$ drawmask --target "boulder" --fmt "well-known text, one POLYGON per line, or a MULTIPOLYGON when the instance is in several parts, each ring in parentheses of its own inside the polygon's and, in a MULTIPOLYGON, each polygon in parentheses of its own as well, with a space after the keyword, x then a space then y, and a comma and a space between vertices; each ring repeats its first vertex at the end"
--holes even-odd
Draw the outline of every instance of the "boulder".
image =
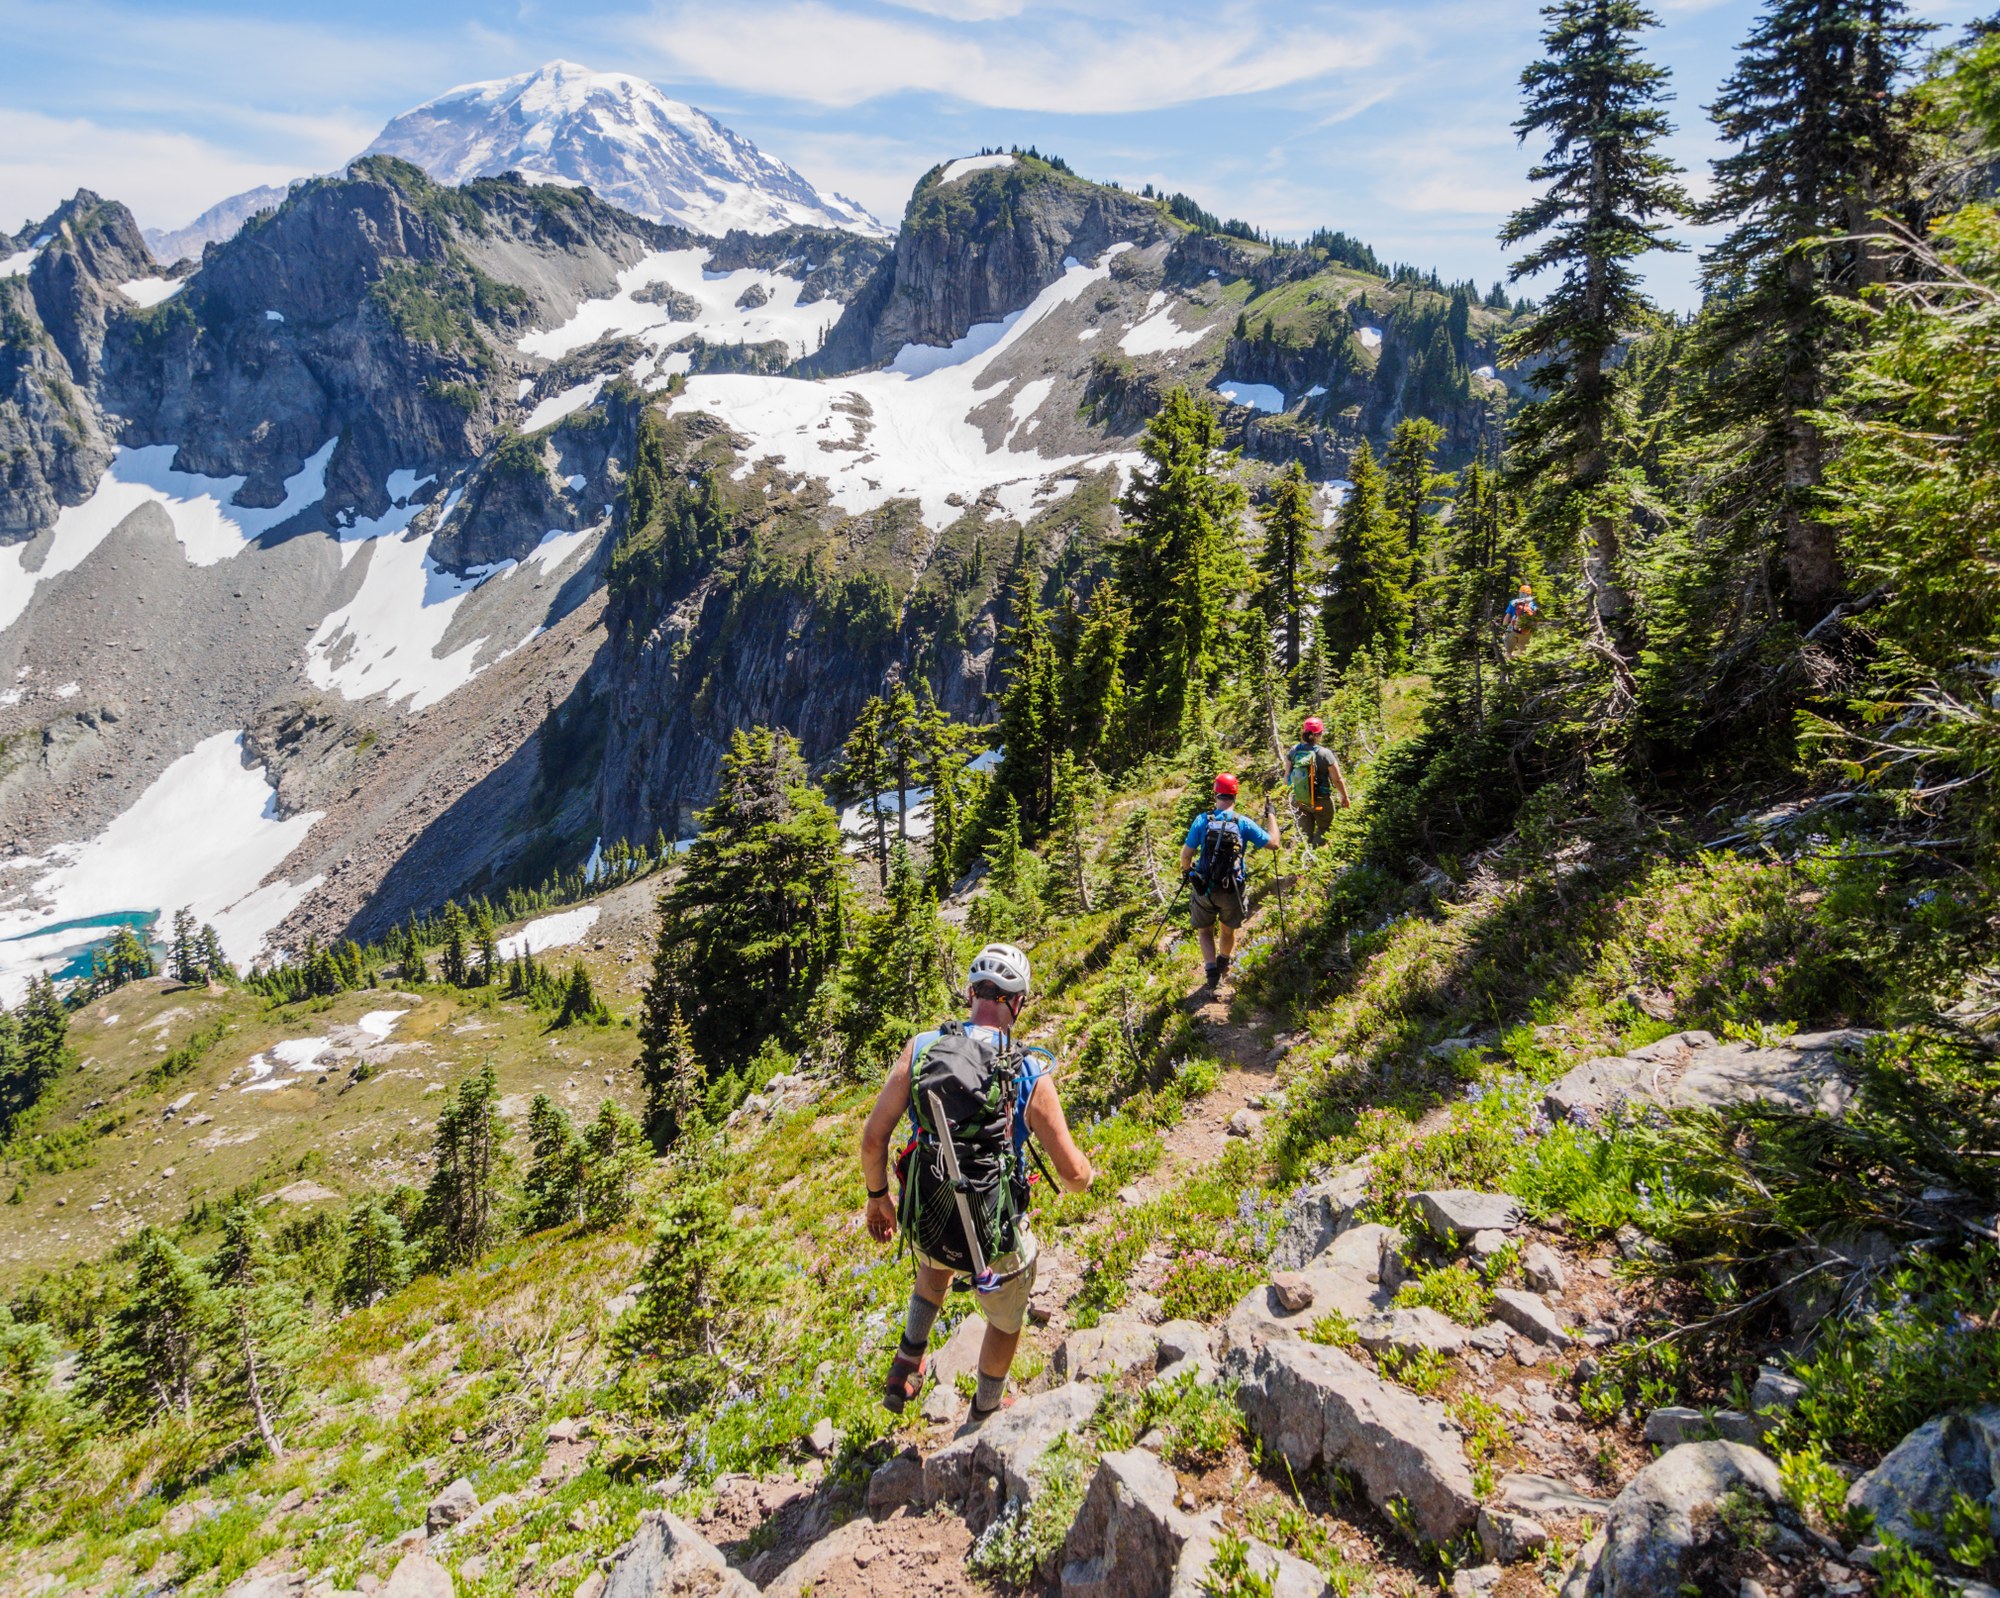
POLYGON ((1385 1225, 1371 1224, 1351 1228, 1338 1236, 1333 1244, 1296 1273, 1314 1292, 1311 1307, 1297 1312, 1286 1311, 1269 1282, 1251 1289, 1224 1321, 1218 1339, 1218 1350, 1225 1354, 1238 1349, 1253 1350, 1275 1337, 1296 1336, 1332 1310, 1357 1320, 1390 1308, 1393 1294, 1379 1281, 1380 1253, 1385 1239, 1400 1240, 1400 1234, 1385 1225))
POLYGON ((1142 1322, 1121 1317, 1102 1322, 1097 1327, 1071 1332, 1055 1354, 1054 1371, 1069 1381, 1092 1381, 1119 1374, 1154 1360, 1160 1345, 1157 1332, 1142 1322))
POLYGON ((1531 1242, 1523 1252, 1521 1262, 1523 1277, 1529 1290, 1545 1294, 1559 1294, 1567 1287, 1567 1272, 1559 1256, 1543 1242, 1531 1242))
POLYGON ((1161 1365, 1156 1375, 1145 1384, 1148 1391, 1160 1390, 1191 1378, 1196 1383, 1212 1386, 1218 1382, 1220 1373, 1215 1360, 1207 1354, 1197 1352, 1181 1360, 1161 1365))
POLYGON ((1162 1370, 1192 1356, 1212 1361, 1214 1353, 1213 1336, 1209 1328, 1197 1322, 1182 1319, 1167 1322, 1153 1329, 1157 1344, 1157 1359, 1162 1370))
POLYGON ((1350 1357, 1332 1348, 1291 1339, 1271 1340, 1256 1354, 1231 1353, 1228 1374, 1239 1378, 1238 1399, 1251 1429, 1299 1475, 1323 1463, 1352 1470, 1378 1508, 1397 1498, 1407 1500, 1418 1532, 1433 1541, 1444 1542, 1472 1525, 1478 1505, 1459 1435, 1440 1405, 1379 1378, 1350 1357))
POLYGON ((456 1598, 452 1575, 444 1566, 424 1552, 411 1551, 398 1560, 376 1598, 456 1598))
MULTIPOLYGON (((1303 1560, 1254 1539, 1247 1539, 1249 1567, 1256 1575, 1269 1578, 1272 1598, 1324 1598, 1330 1589, 1325 1574, 1303 1560)), ((1209 1524, 1204 1523, 1183 1545, 1166 1598, 1207 1598, 1207 1577, 1217 1551, 1218 1537, 1209 1524)))
POLYGON ((1502 1195, 1457 1189, 1423 1191, 1414 1196, 1414 1201, 1428 1229, 1441 1240, 1454 1243, 1471 1238, 1476 1233, 1487 1230, 1506 1232, 1512 1230, 1519 1220, 1519 1207, 1512 1198, 1502 1195))
POLYGON ((905 1448, 871 1472, 867 1490, 866 1505, 870 1515, 883 1516, 899 1507, 922 1502, 924 1490, 923 1459, 914 1446, 905 1448))
POLYGON ((986 1326, 984 1319, 976 1314, 968 1314, 957 1326, 942 1346, 935 1349, 930 1358, 927 1374, 933 1379, 923 1395, 920 1411, 924 1418, 936 1424, 948 1424, 957 1417, 965 1401, 958 1389, 959 1377, 975 1379, 986 1326))
POLYGON ((1274 1269, 1289 1270, 1305 1265, 1328 1248, 1341 1233, 1353 1224, 1356 1209, 1366 1197, 1372 1162, 1364 1159, 1326 1178, 1303 1186, 1293 1193, 1285 1207, 1270 1260, 1274 1269))
POLYGON ((1229 1136, 1248 1139, 1257 1136, 1262 1129, 1264 1117, 1257 1112, 1246 1107, 1239 1107, 1229 1117, 1226 1124, 1226 1131, 1229 1136))
POLYGON ((479 1500, 469 1480, 461 1476, 442 1489, 427 1507, 425 1525, 427 1535, 435 1536, 470 1518, 479 1509, 479 1500))
POLYGON ((1943 1552, 1940 1528, 1956 1493, 1962 1493, 1986 1506, 1990 1518, 2000 1511, 2000 1404, 1977 1410, 1940 1415, 1910 1433, 1848 1490, 1847 1504, 1873 1512, 1875 1534, 1890 1533, 1927 1554, 1937 1556, 1943 1552))
POLYGON ((1623 1057, 1599 1057, 1578 1064, 1544 1091, 1544 1109, 1552 1120, 1567 1120, 1580 1124, 1595 1124, 1643 1093, 1642 1082, 1652 1080, 1653 1068, 1635 1059, 1623 1057))
POLYGON ((1520 1290, 1501 1288, 1493 1292, 1493 1313, 1497 1320, 1536 1342, 1558 1349, 1568 1348, 1572 1340, 1555 1311, 1537 1294, 1520 1290))
POLYGON ((838 1436, 831 1419, 823 1416, 811 1429, 805 1439, 806 1448, 815 1456, 825 1458, 833 1453, 838 1436))
POLYGON ((1546 1091, 1544 1105, 1551 1117, 1593 1122, 1636 1102, 1671 1108, 1722 1109, 1754 1102, 1771 1103, 1803 1113, 1842 1114, 1853 1094, 1847 1061, 1865 1045, 1869 1033, 1852 1029, 1797 1035, 1778 1047, 1760 1048, 1748 1043, 1718 1043, 1710 1033, 1695 1031, 1679 1033, 1622 1056, 1593 1059, 1574 1068, 1546 1091))
POLYGON ((1527 1515, 1489 1504, 1481 1507, 1476 1518, 1476 1529, 1483 1554, 1489 1562, 1505 1565, 1515 1563, 1545 1546, 1549 1540, 1548 1530, 1542 1523, 1527 1515))
POLYGON ((1274 1275, 1271 1283, 1272 1293, 1279 1308, 1288 1315, 1295 1314, 1312 1306, 1315 1296, 1313 1284, 1303 1273, 1295 1271, 1282 1271, 1274 1275))
POLYGON ((1656 1446, 1671 1447, 1715 1437, 1734 1442, 1754 1444, 1760 1439, 1764 1428, 1751 1415, 1728 1409, 1710 1412, 1683 1406, 1669 1406, 1656 1409, 1647 1415, 1644 1432, 1645 1441, 1656 1446))
POLYGON ((262 1575, 251 1575, 240 1578, 226 1589, 222 1598, 287 1598, 291 1590, 290 1585, 283 1574, 266 1574, 262 1575))
POLYGON ((1095 1410, 1098 1394, 1089 1384, 1065 1384, 1040 1394, 1024 1396, 973 1431, 955 1439, 923 1462, 924 1496, 928 1502, 962 1504, 966 1520, 976 1535, 994 1520, 1011 1497, 1027 1502, 1034 1494, 1033 1469, 1059 1435, 1082 1428, 1095 1410))
POLYGON ((1754 1449, 1738 1443, 1715 1441, 1684 1444, 1670 1450, 1638 1473, 1608 1507, 1602 1535, 1580 1552, 1564 1581, 1563 1598, 1647 1598, 1678 1592, 1711 1537, 1730 1535, 1713 1514, 1697 1515, 1731 1492, 1762 1500, 1767 1509, 1783 1501, 1776 1463, 1754 1449))
POLYGON ((1762 1366, 1759 1370, 1751 1395, 1752 1412, 1762 1418, 1790 1412, 1805 1395, 1805 1383, 1776 1366, 1762 1366))
POLYGON ((758 1589, 728 1565, 720 1551, 680 1518, 663 1509, 643 1512, 633 1539, 617 1552, 601 1598, 704 1598, 758 1598, 758 1589))
POLYGON ((1551 1477, 1525 1473, 1505 1475, 1499 1479, 1491 1502, 1501 1508, 1536 1517, 1570 1517, 1587 1515, 1601 1518, 1608 1506, 1605 1501, 1592 1498, 1551 1477))
POLYGON ((586 1422, 574 1417, 564 1417, 550 1423, 545 1430, 545 1442, 549 1444, 574 1444, 585 1436, 586 1422))
POLYGON ((1159 1598, 1172 1588, 1183 1547, 1205 1527, 1176 1507, 1177 1481, 1172 1471, 1149 1452, 1137 1449, 1103 1455, 1063 1545, 1060 1581, 1061 1598, 1159 1598))
POLYGON ((1449 1591, 1452 1598, 1485 1598, 1496 1591, 1505 1573, 1499 1566, 1491 1564, 1454 1570, 1449 1591))
POLYGON ((1504 1332, 1495 1326, 1474 1330, 1462 1326, 1429 1307, 1401 1307, 1365 1318, 1355 1324, 1360 1344, 1374 1354, 1391 1348, 1405 1354, 1424 1349, 1444 1355, 1456 1355, 1470 1346, 1494 1353, 1505 1351, 1504 1332))
POLYGON ((1489 1263, 1499 1257, 1509 1246, 1510 1240, 1505 1232, 1497 1229, 1487 1228, 1474 1233, 1468 1246, 1468 1253, 1473 1260, 1483 1265, 1489 1263))

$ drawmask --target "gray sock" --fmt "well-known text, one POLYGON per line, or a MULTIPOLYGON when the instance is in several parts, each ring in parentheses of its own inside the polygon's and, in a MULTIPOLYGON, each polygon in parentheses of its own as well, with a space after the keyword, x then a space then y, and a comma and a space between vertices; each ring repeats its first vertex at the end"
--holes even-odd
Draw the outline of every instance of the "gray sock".
POLYGON ((981 1412, 990 1412, 998 1407, 1003 1396, 1007 1378, 1003 1376, 989 1376, 982 1372, 978 1375, 976 1393, 974 1399, 974 1408, 981 1412))
POLYGON ((931 1332, 943 1306, 932 1303, 913 1291, 907 1309, 905 1327, 899 1351, 904 1358, 913 1361, 921 1358, 927 1349, 931 1332))

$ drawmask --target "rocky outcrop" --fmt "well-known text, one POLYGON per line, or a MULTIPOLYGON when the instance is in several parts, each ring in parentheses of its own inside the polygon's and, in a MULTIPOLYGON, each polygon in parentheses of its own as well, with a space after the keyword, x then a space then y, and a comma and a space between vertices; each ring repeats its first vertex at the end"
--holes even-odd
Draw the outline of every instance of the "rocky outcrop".
POLYGON ((1442 1406, 1385 1381, 1336 1349, 1292 1340, 1276 1340, 1249 1359, 1231 1358, 1231 1373, 1241 1377, 1238 1397, 1251 1430, 1298 1474, 1323 1464, 1353 1471, 1377 1507, 1404 1500, 1421 1535, 1442 1543, 1472 1525, 1478 1507, 1463 1447, 1442 1406))
POLYGON ((1059 1588, 1064 1598, 1156 1598, 1170 1589, 1183 1548, 1199 1529, 1196 1520, 1176 1507, 1177 1485, 1173 1473, 1150 1453, 1136 1449, 1103 1455, 1065 1540, 1059 1588))
POLYGON ((1847 1496, 1848 1507, 1872 1513, 1874 1537, 1889 1534, 1933 1557, 1945 1555, 1945 1518, 1958 1495, 1984 1507, 1990 1522, 2000 1525, 2000 1405, 1935 1417, 1903 1438, 1876 1467, 1854 1483, 1847 1496))
POLYGON ((722 273, 756 267, 799 279, 798 304, 811 304, 830 299, 845 304, 855 299, 890 258, 893 248, 888 241, 827 228, 794 227, 771 233, 749 233, 734 229, 715 244, 706 270, 722 273))
POLYGON ((1794 1036, 1783 1045, 1763 1049, 1748 1043, 1720 1043, 1707 1031, 1680 1032, 1622 1056, 1594 1058, 1576 1066, 1546 1090, 1544 1105, 1551 1118, 1593 1123, 1636 1104, 1669 1109, 1723 1109, 1759 1102, 1803 1113, 1840 1114, 1854 1092, 1844 1063, 1866 1046, 1867 1032, 1850 1029, 1794 1036))
POLYGON ((687 1523, 663 1509, 644 1512, 634 1538, 618 1552, 600 1598, 756 1598, 758 1589, 731 1568, 720 1552, 687 1523))
POLYGON ((924 1462, 924 1490, 929 1502, 961 1505, 968 1525, 977 1533, 991 1523, 1010 1500, 1029 1501, 1036 1490, 1035 1468, 1058 1438, 1083 1426, 1094 1412, 1099 1395, 1093 1386, 1065 1384, 1040 1394, 1025 1396, 969 1434, 956 1439, 924 1462))
POLYGON ((1302 1309, 1288 1310, 1276 1286, 1268 1282, 1251 1289, 1225 1319, 1217 1339, 1222 1352, 1239 1362, 1273 1339, 1300 1336, 1323 1318, 1335 1312, 1356 1321, 1392 1309, 1393 1290, 1380 1280, 1380 1261, 1384 1247, 1401 1241, 1395 1229, 1372 1223, 1346 1231, 1295 1275, 1311 1291, 1310 1301, 1302 1309))
POLYGON ((1270 1261, 1274 1269, 1287 1270, 1302 1266, 1329 1247, 1339 1235, 1353 1223, 1356 1209, 1366 1199, 1372 1162, 1363 1160, 1321 1179, 1301 1185, 1287 1201, 1270 1261))
POLYGON ((1645 1598, 1681 1591, 1687 1575, 1712 1546, 1732 1537, 1715 1510, 1726 1495, 1767 1517, 1784 1500, 1775 1462, 1751 1448, 1732 1442, 1698 1442, 1674 1448, 1640 1471, 1608 1507, 1603 1532, 1579 1553, 1563 1584, 1564 1598, 1645 1598))

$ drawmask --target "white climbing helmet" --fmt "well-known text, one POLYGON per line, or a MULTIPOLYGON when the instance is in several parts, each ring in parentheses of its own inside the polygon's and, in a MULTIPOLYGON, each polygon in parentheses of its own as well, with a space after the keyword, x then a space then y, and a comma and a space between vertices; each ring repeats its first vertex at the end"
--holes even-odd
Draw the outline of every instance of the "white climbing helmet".
POLYGON ((989 982, 1006 994, 1025 994, 1030 987, 1031 974, 1029 958, 1018 948, 1010 944, 992 943, 984 947, 970 964, 967 980, 967 989, 982 982, 989 982))

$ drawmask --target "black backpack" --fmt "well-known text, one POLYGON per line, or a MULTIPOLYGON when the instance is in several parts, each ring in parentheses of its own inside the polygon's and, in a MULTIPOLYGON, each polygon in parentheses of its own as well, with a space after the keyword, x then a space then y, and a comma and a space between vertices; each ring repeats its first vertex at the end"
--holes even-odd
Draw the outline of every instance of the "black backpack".
POLYGON ((974 1038, 954 1019, 912 1064, 912 1112, 919 1134, 897 1160, 901 1190, 897 1216, 904 1239, 925 1258, 967 1275, 979 1268, 967 1243, 933 1108, 933 1095, 950 1136, 983 1261, 990 1263, 1018 1247, 1019 1222, 1028 1205, 1029 1186, 1024 1153, 1013 1138, 1013 1124, 1024 1056, 1011 1039, 974 1038))
POLYGON ((1202 892, 1240 891, 1246 877, 1244 850, 1237 816, 1233 809, 1217 809, 1210 813, 1198 862, 1199 885, 1202 892))

